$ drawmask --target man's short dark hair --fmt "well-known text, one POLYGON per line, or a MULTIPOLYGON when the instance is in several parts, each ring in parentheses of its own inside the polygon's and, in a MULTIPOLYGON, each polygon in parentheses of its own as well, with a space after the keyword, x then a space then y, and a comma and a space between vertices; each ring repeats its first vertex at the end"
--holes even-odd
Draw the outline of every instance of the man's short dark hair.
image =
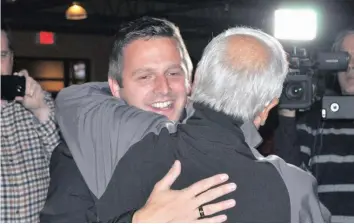
POLYGON ((116 35, 116 39, 114 43, 109 62, 109 69, 108 73, 110 77, 118 81, 118 84, 122 87, 123 56, 124 47, 133 41, 139 39, 151 38, 156 37, 168 37, 176 39, 178 43, 183 56, 183 60, 186 66, 187 70, 187 77, 189 81, 191 76, 192 70, 192 63, 178 28, 171 22, 164 19, 161 19, 149 17, 142 17, 133 21, 123 24, 119 30, 116 35))

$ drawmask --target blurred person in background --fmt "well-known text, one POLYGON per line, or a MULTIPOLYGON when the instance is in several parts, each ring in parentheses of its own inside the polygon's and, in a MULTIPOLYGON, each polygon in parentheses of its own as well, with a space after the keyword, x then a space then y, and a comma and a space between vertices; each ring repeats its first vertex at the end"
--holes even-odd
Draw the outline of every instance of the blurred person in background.
MULTIPOLYGON (((283 109, 279 111, 279 125, 275 133, 275 153, 281 157, 286 161, 310 171, 317 179, 319 185, 318 188, 319 197, 322 202, 332 213, 332 222, 354 222, 354 121, 346 120, 322 120, 321 111, 321 104, 318 102, 313 105, 311 109, 297 117, 295 111, 283 109)), ((351 56, 347 72, 338 72, 336 75, 336 96, 345 95, 354 96, 354 30, 346 30, 339 33, 334 42, 332 49, 334 52, 343 51, 348 52, 351 56)))
POLYGON ((49 183, 49 161, 53 150, 59 143, 59 136, 54 115, 54 103, 49 93, 44 92, 38 82, 29 76, 26 69, 14 74, 12 70, 13 66, 14 54, 8 34, 5 30, 1 30, 1 76, 10 75, 25 76, 25 97, 18 97, 13 101, 1 99, 1 197, 1 222, 25 222, 30 223, 39 221, 39 213, 44 204, 49 183))

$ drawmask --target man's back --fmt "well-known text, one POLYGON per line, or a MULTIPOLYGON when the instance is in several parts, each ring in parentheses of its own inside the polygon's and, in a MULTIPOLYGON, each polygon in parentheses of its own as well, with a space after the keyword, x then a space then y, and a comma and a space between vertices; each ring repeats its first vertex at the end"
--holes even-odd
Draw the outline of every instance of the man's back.
MULTIPOLYGON (((227 173, 231 181, 237 183, 237 191, 226 197, 236 199, 238 206, 225 212, 229 222, 290 222, 290 203, 287 189, 280 175, 272 164, 258 162, 246 143, 240 127, 241 123, 233 122, 231 117, 213 111, 203 106, 197 106, 196 114, 184 125, 180 125, 177 132, 171 136, 165 129, 159 136, 151 134, 135 145, 120 162, 106 191, 98 203, 97 208, 101 220, 107 220, 119 216, 143 206, 156 182, 167 172, 174 160, 180 160, 182 164, 182 172, 172 188, 177 190, 182 189, 201 179, 217 173, 227 173)), ((227 198, 219 198, 216 202, 222 200, 227 198)))

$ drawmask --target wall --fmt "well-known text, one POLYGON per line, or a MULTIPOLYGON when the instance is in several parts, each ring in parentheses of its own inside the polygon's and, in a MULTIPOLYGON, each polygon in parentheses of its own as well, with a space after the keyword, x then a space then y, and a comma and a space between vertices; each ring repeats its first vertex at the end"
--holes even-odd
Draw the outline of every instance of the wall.
MULTIPOLYGON (((73 35, 56 33, 56 41, 55 45, 42 45, 36 44, 36 32, 23 32, 13 31, 11 35, 12 43, 15 50, 15 56, 30 57, 55 58, 76 58, 89 59, 91 64, 90 74, 92 81, 105 81, 107 78, 108 64, 108 60, 113 41, 112 37, 89 35, 73 35)), ((190 40, 186 40, 186 44, 189 51, 195 61, 198 61, 203 49, 208 41, 207 39, 203 40, 192 39, 190 40)))
POLYGON ((24 32, 12 31, 11 37, 16 56, 31 57, 54 58, 74 58, 89 59, 91 64, 90 73, 92 81, 98 80, 99 81, 106 80, 107 74, 108 59, 110 52, 113 39, 108 37, 102 36, 77 35, 63 34, 56 34, 56 41, 55 45, 42 45, 36 44, 36 34, 33 32, 24 32))

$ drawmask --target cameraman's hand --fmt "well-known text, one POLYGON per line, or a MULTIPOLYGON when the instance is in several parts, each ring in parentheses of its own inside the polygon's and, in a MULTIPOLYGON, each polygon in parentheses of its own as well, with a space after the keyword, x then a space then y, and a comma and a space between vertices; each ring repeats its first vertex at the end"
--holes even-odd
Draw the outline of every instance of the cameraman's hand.
POLYGON ((13 74, 19 76, 24 76, 26 79, 26 87, 25 96, 23 97, 17 97, 14 99, 20 102, 21 102, 24 107, 29 110, 43 123, 49 118, 50 110, 49 106, 45 103, 44 96, 44 92, 38 82, 36 82, 33 78, 29 76, 27 70, 21 70, 20 72, 16 73, 13 74))
POLYGON ((286 117, 294 118, 296 115, 296 111, 294 110, 284 109, 280 109, 278 113, 279 113, 279 115, 286 117))
POLYGON ((232 199, 212 204, 206 204, 215 199, 227 194, 235 190, 237 186, 233 183, 225 184, 212 189, 211 188, 227 181, 228 177, 226 174, 218 175, 202 180, 182 190, 170 190, 171 186, 180 174, 181 170, 181 165, 179 161, 176 161, 166 176, 157 183, 156 184, 145 206, 136 212, 133 217, 133 222, 152 222, 156 223, 161 222, 165 223, 168 222, 189 222, 218 223, 226 221, 227 217, 225 215, 212 216, 215 213, 226 210, 235 206, 236 201, 232 199), (203 205, 204 216, 211 216, 210 218, 199 219, 200 217, 198 208, 203 205))

